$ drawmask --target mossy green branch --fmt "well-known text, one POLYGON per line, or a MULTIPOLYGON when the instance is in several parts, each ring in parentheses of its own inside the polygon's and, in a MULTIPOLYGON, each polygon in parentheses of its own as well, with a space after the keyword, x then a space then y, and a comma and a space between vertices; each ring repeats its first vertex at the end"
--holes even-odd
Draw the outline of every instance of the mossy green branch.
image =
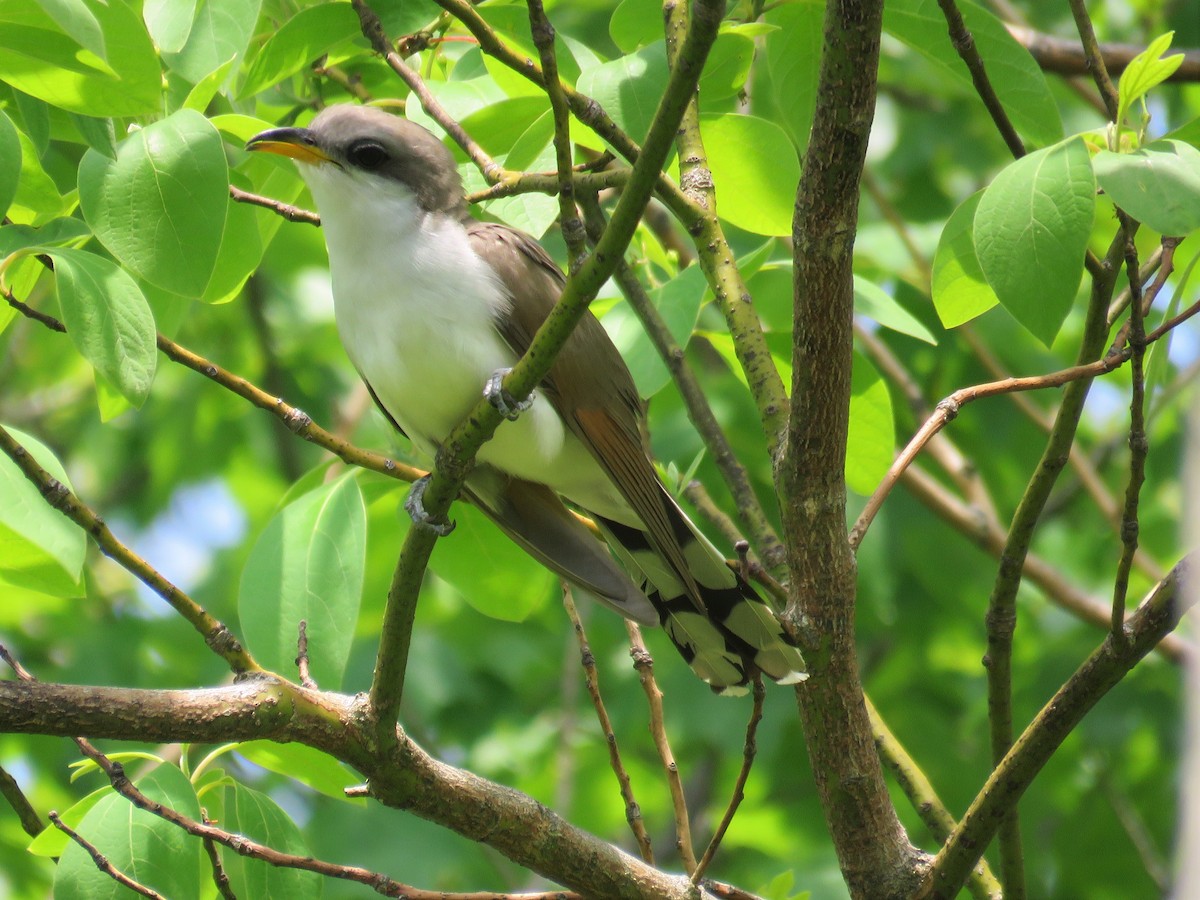
MULTIPOLYGON (((1093 378, 1085 377, 1068 383, 1043 453, 1020 501, 1008 531, 986 613, 987 647, 985 666, 987 673, 989 722, 993 763, 998 763, 1011 748, 1013 733, 1012 704, 1012 648, 1017 616, 1016 600, 1024 565, 1037 525, 1059 475, 1066 465, 1093 378)), ((1107 314, 1124 249, 1124 231, 1115 237, 1093 281, 1077 366, 1097 361, 1104 353, 1108 333, 1107 314)), ((1024 879, 1018 820, 1015 808, 1000 829, 1000 877, 1007 891, 1018 890, 1024 879)))
POLYGON ((983 853, 1007 815, 1056 750, 1090 710, 1177 625, 1181 617, 1196 600, 1197 592, 1180 590, 1194 575, 1200 556, 1194 552, 1175 566, 1165 579, 1156 586, 1125 625, 1123 639, 1117 641, 1111 633, 1046 704, 999 763, 936 858, 917 897, 931 900, 956 897, 973 866, 983 853))

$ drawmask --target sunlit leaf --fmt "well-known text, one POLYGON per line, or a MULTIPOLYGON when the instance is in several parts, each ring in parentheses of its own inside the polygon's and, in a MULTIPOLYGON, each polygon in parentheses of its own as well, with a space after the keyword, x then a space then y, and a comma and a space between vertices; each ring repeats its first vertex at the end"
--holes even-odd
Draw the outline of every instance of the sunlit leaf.
POLYGON ((1006 167, 983 193, 974 218, 974 241, 979 264, 1001 303, 1020 322, 1048 346, 1052 342, 1075 299, 1083 269, 1084 254, 1093 223, 1095 180, 1086 148, 1080 139, 1072 139, 1023 157, 1006 167))
POLYGON ((83 357, 114 387, 135 406, 140 406, 148 394, 153 380, 157 362, 156 333, 152 314, 143 294, 129 274, 106 258, 85 251, 66 248, 44 248, 54 261, 56 291, 69 336, 83 357))
POLYGON ((1164 235, 1182 237, 1200 227, 1200 150, 1180 141, 1166 140, 1152 143, 1131 153, 1114 153, 1102 150, 1093 159, 1096 180, 1108 196, 1127 213, 1152 230, 1164 235))
POLYGON ((228 204, 228 174, 222 142, 215 128, 200 114, 186 108, 129 136, 120 146, 115 161, 93 151, 85 154, 79 169, 80 199, 84 215, 101 242, 122 262, 144 279, 183 296, 201 296, 211 280, 221 244, 228 204))
MULTIPOLYGON (((86 549, 86 537, 83 531, 44 499, 38 489, 6 454, 0 454, 0 578, 11 584, 27 587, 58 596, 75 597, 81 594, 80 582, 86 549)), ((40 466, 70 490, 71 483, 62 465, 49 448, 33 437, 11 427, 7 429, 40 466)))
POLYGON ((973 230, 975 215, 982 193, 978 191, 961 204, 946 222, 934 257, 932 277, 932 298, 939 317, 946 328, 952 328, 971 320, 996 305, 999 301, 987 281, 976 255, 973 230))
POLYGON ((345 477, 304 495, 279 511, 256 541, 241 577, 238 599, 239 618, 247 645, 263 666, 288 675, 295 671, 299 622, 306 621, 312 676, 324 687, 335 690, 340 686, 353 634, 362 591, 366 533, 366 512, 356 480, 345 477))
MULTIPOLYGON (((180 900, 197 900, 200 896, 201 844, 174 824, 148 811, 137 808, 121 795, 111 792, 85 814, 78 826, 77 831, 102 853, 113 867, 163 895, 180 900)), ((76 843, 66 846, 55 872, 54 895, 59 898, 111 898, 115 900, 128 896, 127 890, 98 868, 90 855, 76 843)), ((194 820, 200 817, 199 805, 189 780, 175 766, 161 765, 136 783, 138 788, 150 798, 194 820)))
POLYGON ((780 127, 769 120, 745 115, 721 114, 701 116, 701 131, 710 169, 717 187, 717 212, 721 218, 753 234, 768 235, 789 235, 791 231, 795 193, 800 174, 800 165, 792 142, 780 127))

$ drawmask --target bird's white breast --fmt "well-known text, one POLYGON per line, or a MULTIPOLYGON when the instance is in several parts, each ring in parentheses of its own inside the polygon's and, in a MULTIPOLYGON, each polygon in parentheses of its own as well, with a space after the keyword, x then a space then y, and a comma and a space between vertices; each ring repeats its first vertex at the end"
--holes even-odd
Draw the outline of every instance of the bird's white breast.
MULTIPOLYGON (((510 300, 494 272, 473 251, 462 223, 443 217, 427 217, 404 187, 381 191, 380 179, 355 175, 325 165, 301 167, 319 209, 328 248, 337 327, 349 357, 386 409, 426 455, 462 421, 481 396, 484 384, 497 368, 512 366, 517 359, 492 323, 506 313, 510 300)), ((504 422, 478 458, 525 479, 546 483, 585 505, 624 505, 585 447, 569 432, 550 403, 540 396, 516 422, 504 422)))

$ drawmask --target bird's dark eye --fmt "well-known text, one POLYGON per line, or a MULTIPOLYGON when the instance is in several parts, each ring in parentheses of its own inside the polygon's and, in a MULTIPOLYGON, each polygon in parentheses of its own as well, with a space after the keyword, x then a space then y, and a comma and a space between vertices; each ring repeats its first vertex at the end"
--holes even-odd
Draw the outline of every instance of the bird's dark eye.
POLYGON ((354 143, 348 150, 348 158, 354 165, 367 170, 373 170, 387 162, 389 156, 385 148, 377 142, 369 140, 364 140, 354 143))

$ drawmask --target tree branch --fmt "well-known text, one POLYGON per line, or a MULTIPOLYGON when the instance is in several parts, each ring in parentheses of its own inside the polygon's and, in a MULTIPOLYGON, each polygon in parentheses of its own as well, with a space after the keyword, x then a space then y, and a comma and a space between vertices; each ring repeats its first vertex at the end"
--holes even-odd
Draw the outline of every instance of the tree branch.
MULTIPOLYGON (((1008 31, 1025 48, 1044 71, 1070 76, 1089 75, 1088 59, 1078 40, 1068 40, 1013 24, 1006 24, 1008 31)), ((1132 44, 1098 43, 1098 50, 1108 72, 1112 75, 1120 75, 1135 56, 1144 51, 1145 47, 1132 44)), ((1200 82, 1200 50, 1185 48, 1183 64, 1166 80, 1170 82, 1200 82)))
POLYGON ((1026 149, 993 87, 987 74, 983 60, 954 0, 937 0, 947 23, 952 44, 970 73, 976 92, 982 101, 1011 153, 1016 159, 1025 155, 1026 149))
POLYGON ((1110 634, 1054 695, 1001 760, 938 855, 917 897, 932 900, 949 900, 957 895, 969 872, 991 840, 998 827, 1057 748, 1104 695, 1172 629, 1195 600, 1195 591, 1180 593, 1180 584, 1189 580, 1200 557, 1195 552, 1184 558, 1151 592, 1125 627, 1126 640, 1118 643, 1110 634))
POLYGON ((686 878, 662 873, 600 839, 574 827, 531 797, 432 759, 401 731, 392 749, 377 753, 367 705, 361 698, 308 691, 268 675, 254 676, 221 688, 167 691, 0 681, 0 731, 70 737, 78 735, 159 743, 181 742, 218 743, 259 738, 300 742, 321 750, 355 767, 369 782, 371 795, 382 803, 411 812, 473 840, 488 844, 515 862, 586 896, 646 900, 698 900, 703 895, 686 878))
POLYGON ((102 519, 63 484, 46 471, 4 427, 0 425, 0 448, 33 484, 47 503, 81 528, 94 540, 102 552, 161 597, 199 633, 208 647, 225 661, 235 674, 261 671, 259 666, 227 627, 114 536, 102 519))
POLYGON ((832 0, 826 5, 824 40, 813 128, 797 196, 793 229, 794 311, 795 328, 791 401, 786 450, 778 465, 777 479, 789 556, 794 621, 802 628, 811 677, 795 690, 820 800, 851 895, 903 896, 917 884, 923 855, 911 845, 891 803, 874 744, 857 667, 854 629, 855 565, 845 528, 846 492, 844 474, 853 342, 852 254, 857 224, 859 185, 874 108, 882 10, 879 0, 832 0))

